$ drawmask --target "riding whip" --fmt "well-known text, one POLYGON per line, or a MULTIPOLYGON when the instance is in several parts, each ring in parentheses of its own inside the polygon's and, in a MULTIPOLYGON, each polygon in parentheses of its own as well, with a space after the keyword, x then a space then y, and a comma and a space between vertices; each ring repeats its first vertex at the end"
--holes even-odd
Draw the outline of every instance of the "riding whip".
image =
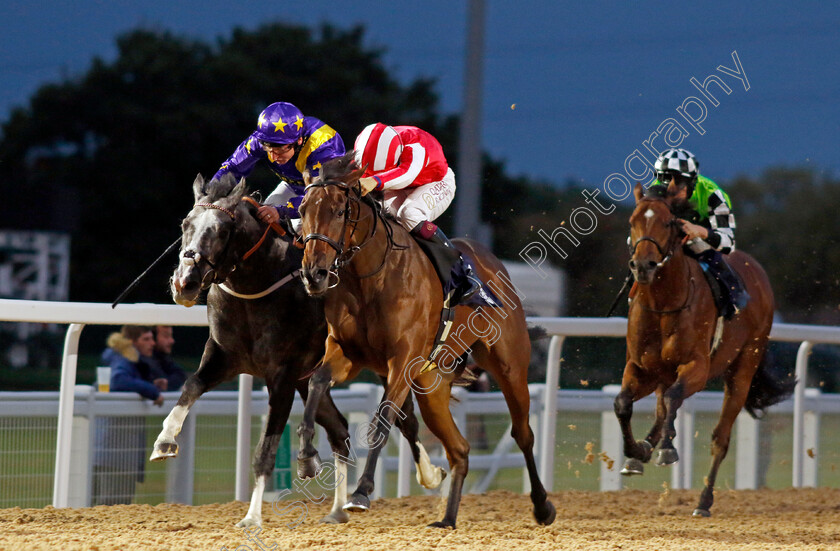
POLYGON ((610 317, 616 308, 619 302, 625 293, 628 288, 628 284, 629 284, 633 277, 632 272, 628 272, 628 274, 619 292, 605 317, 610 317))
POLYGON ((112 309, 116 307, 122 300, 127 295, 136 288, 140 281, 154 268, 171 252, 181 243, 182 236, 179 236, 155 261, 132 282, 115 300, 112 305, 112 309))

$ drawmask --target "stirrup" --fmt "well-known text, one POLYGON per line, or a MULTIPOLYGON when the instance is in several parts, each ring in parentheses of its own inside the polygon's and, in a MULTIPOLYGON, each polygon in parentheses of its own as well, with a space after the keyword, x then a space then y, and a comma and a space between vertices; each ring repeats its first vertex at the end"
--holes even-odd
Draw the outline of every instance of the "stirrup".
POLYGON ((467 276, 467 280, 470 284, 470 286, 467 290, 462 293, 458 301, 461 304, 465 303, 471 299, 474 295, 478 293, 482 286, 481 282, 473 276, 468 274, 467 276))

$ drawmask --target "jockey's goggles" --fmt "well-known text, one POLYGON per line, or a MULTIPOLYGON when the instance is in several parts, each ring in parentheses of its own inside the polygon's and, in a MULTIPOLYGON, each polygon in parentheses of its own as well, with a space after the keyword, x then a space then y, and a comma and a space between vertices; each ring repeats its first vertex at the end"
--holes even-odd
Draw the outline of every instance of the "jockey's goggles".
POLYGON ((667 171, 660 171, 656 172, 657 180, 661 183, 666 185, 670 183, 672 179, 674 180, 676 185, 687 185, 691 182, 691 178, 687 177, 681 173, 671 170, 667 171))
POLYGON ((261 140, 259 142, 263 150, 267 151, 272 150, 279 150, 283 151, 283 150, 287 151, 294 147, 295 143, 281 144, 273 143, 261 140))

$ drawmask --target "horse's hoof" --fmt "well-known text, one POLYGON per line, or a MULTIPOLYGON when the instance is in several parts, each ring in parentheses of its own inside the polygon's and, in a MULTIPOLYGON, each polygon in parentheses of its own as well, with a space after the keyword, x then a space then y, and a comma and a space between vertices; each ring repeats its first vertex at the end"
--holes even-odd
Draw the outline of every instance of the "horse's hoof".
POLYGON ((150 457, 150 461, 155 462, 163 461, 172 457, 177 457, 178 453, 178 444, 174 442, 163 442, 156 445, 150 457))
POLYGON ((433 528, 451 529, 453 530, 455 529, 455 525, 454 521, 441 520, 441 521, 434 522, 428 525, 428 527, 433 528))
POLYGON ((711 514, 709 510, 703 509, 698 508, 693 511, 692 516, 697 517, 702 517, 707 518, 711 516, 711 514))
POLYGON ((316 478, 323 468, 319 455, 316 452, 313 456, 306 458, 298 458, 298 463, 297 474, 300 479, 316 478))
POLYGON ((339 510, 337 511, 333 511, 321 519, 320 522, 326 524, 341 524, 349 522, 350 516, 343 510, 339 510))
POLYGON ((353 494, 348 501, 343 507, 343 510, 353 512, 367 512, 370 508, 370 501, 367 496, 360 494, 353 494))
POLYGON ((554 521, 556 517, 556 509, 550 501, 546 500, 544 508, 542 514, 538 513, 535 507, 534 514, 535 518, 539 525, 551 525, 554 521))
POLYGON ((235 525, 238 528, 246 528, 256 526, 261 528, 261 519, 257 519, 247 516, 244 518, 235 525))
POLYGON ((659 449, 656 461, 656 465, 661 466, 667 466, 677 462, 679 459, 676 449, 671 448, 659 449))
POLYGON ((643 462, 637 459, 632 458, 628 458, 619 474, 626 476, 641 475, 644 473, 644 466, 643 462))

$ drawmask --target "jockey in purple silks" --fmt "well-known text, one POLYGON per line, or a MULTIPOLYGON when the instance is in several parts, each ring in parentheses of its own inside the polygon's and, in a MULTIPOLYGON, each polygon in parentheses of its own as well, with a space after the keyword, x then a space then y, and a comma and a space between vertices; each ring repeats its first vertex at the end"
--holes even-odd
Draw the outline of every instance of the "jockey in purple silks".
POLYGON ((277 223, 281 216, 299 220, 298 208, 304 192, 303 172, 308 170, 312 177, 318 176, 322 163, 345 154, 345 148, 342 138, 334 129, 315 117, 306 116, 293 104, 285 102, 276 102, 265 108, 259 116, 256 130, 241 143, 214 176, 214 181, 229 173, 238 179, 249 175, 259 160, 267 160, 270 168, 281 180, 277 187, 266 199, 257 216, 267 223, 277 223))

